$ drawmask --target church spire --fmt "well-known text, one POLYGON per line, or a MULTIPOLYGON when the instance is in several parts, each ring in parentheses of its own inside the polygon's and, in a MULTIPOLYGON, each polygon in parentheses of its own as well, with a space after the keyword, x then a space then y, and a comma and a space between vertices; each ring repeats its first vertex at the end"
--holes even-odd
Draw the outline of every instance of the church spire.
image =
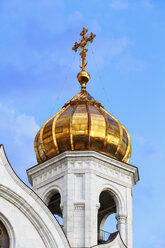
POLYGON ((96 35, 92 33, 91 33, 89 37, 86 35, 88 31, 84 26, 83 29, 81 33, 80 32, 80 36, 82 36, 80 43, 75 42, 74 46, 72 48, 76 53, 78 49, 78 48, 83 50, 80 53, 80 54, 82 61, 82 66, 79 67, 83 70, 79 73, 78 72, 77 78, 79 82, 81 85, 81 90, 85 90, 86 89, 86 85, 87 83, 90 79, 90 75, 85 70, 85 68, 88 62, 85 62, 86 54, 88 50, 86 47, 89 41, 90 42, 92 43, 96 35))

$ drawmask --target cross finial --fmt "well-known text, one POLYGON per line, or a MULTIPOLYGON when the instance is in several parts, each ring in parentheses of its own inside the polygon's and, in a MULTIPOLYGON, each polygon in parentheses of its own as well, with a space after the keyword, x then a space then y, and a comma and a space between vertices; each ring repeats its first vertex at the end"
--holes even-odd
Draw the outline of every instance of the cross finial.
POLYGON ((86 55, 86 51, 87 53, 88 49, 86 49, 86 46, 88 42, 91 42, 92 43, 94 38, 95 38, 96 35, 92 33, 91 33, 89 37, 85 34, 88 32, 88 29, 85 29, 83 26, 83 29, 81 33, 79 34, 83 37, 82 38, 80 42, 80 43, 75 42, 74 46, 72 47, 72 51, 73 49, 76 53, 79 47, 80 49, 81 47, 82 51, 80 53, 82 61, 82 66, 79 67, 83 70, 81 71, 85 71, 85 68, 87 64, 87 62, 85 62, 86 55))

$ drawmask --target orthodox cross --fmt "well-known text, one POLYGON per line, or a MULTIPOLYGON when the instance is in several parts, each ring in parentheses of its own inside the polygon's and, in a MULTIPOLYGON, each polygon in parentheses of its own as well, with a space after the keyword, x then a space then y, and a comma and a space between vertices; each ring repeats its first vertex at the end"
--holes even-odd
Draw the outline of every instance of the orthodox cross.
POLYGON ((94 38, 95 38, 96 35, 92 33, 91 33, 89 37, 87 36, 86 35, 87 31, 88 33, 88 29, 85 29, 83 26, 83 29, 81 33, 80 34, 82 37, 81 41, 80 42, 80 43, 75 42, 74 46, 72 47, 72 51, 73 49, 76 53, 78 48, 82 48, 82 51, 80 53, 82 61, 82 66, 79 67, 83 70, 81 71, 85 71, 85 68, 88 62, 85 63, 86 53, 89 50, 85 48, 87 47, 86 46, 88 42, 91 42, 92 43, 94 38))

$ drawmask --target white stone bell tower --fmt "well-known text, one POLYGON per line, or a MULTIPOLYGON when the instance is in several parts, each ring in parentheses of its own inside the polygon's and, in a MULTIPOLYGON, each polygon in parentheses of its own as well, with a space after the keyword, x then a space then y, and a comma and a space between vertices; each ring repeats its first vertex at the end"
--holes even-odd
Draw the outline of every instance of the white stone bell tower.
MULTIPOLYGON (((92 151, 72 151, 68 152, 65 152, 47 161, 33 167, 27 171, 29 180, 34 190, 48 206, 52 196, 58 192, 60 195, 60 208, 62 212, 64 231, 72 247, 76 248, 91 247, 98 244, 99 231, 98 220, 100 225, 102 225, 106 216, 115 212, 118 225, 117 225, 123 241, 128 248, 133 248, 132 241, 132 187, 138 180, 138 172, 137 168, 131 165, 117 161, 105 155, 92 151), (98 213, 102 203, 100 197, 103 192, 103 201, 102 212, 98 213)), ((57 210, 56 215, 60 212, 57 205, 57 210)))
POLYGON ((43 124, 36 136, 34 144, 38 164, 27 171, 29 180, 34 190, 44 201, 53 215, 60 216, 63 220, 63 229, 69 241, 72 248, 87 248, 99 245, 106 248, 133 248, 132 233, 132 189, 139 179, 137 167, 128 164, 131 154, 131 144, 129 134, 127 130, 117 119, 104 109, 100 102, 96 101, 86 90, 86 85, 90 78, 89 74, 84 70, 87 64, 85 61, 87 49, 85 48, 88 42, 92 42, 95 36, 92 32, 89 37, 86 34, 88 30, 84 28, 80 34, 82 38, 79 44, 76 41, 72 49, 75 51, 81 47, 82 71, 76 76, 81 86, 80 92, 64 105, 62 109, 43 124), (117 222, 117 231, 110 235, 109 231, 104 229, 104 222, 110 214, 115 214, 117 222))

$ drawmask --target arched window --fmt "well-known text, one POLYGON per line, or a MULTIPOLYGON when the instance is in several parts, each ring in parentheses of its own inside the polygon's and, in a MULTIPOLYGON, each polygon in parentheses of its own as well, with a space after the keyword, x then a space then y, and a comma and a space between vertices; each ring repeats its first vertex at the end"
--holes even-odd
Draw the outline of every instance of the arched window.
POLYGON ((110 191, 106 190, 101 193, 99 198, 100 206, 98 213, 98 242, 99 244, 104 243, 109 239, 111 233, 116 232, 117 222, 115 218, 116 208, 116 204, 112 195, 110 191))
POLYGON ((55 191, 51 196, 49 201, 48 203, 48 207, 49 209, 56 218, 60 225, 63 226, 63 220, 62 211, 60 207, 61 199, 60 193, 57 191, 55 191))
POLYGON ((9 236, 7 231, 3 223, 0 221, 0 248, 9 248, 9 236))

